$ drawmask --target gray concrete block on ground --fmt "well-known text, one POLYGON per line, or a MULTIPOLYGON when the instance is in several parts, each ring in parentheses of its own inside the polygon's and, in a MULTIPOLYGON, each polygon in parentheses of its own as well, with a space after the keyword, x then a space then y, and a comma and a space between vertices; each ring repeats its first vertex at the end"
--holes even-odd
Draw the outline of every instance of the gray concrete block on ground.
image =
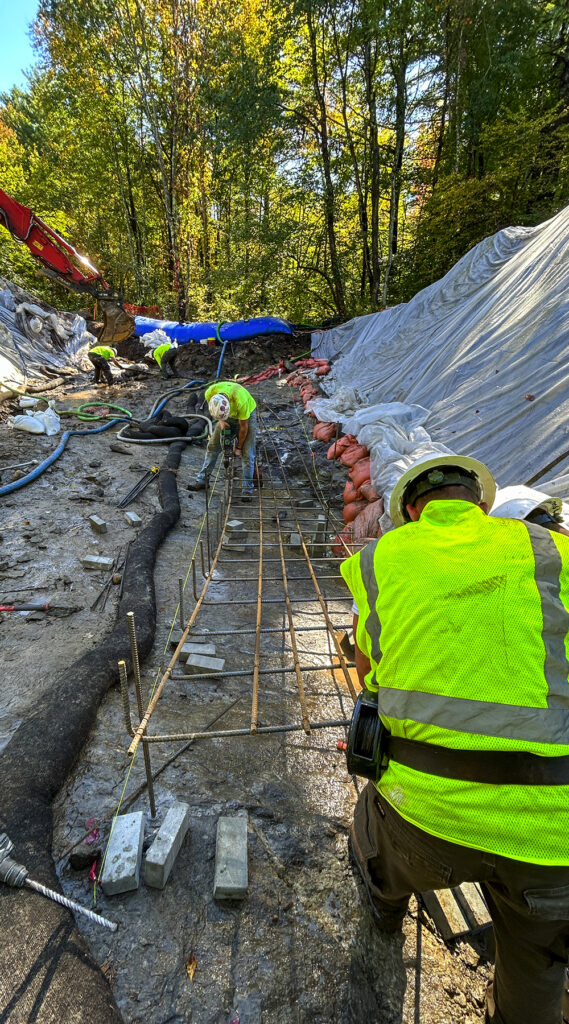
POLYGON ((247 844, 247 817, 242 815, 237 817, 219 817, 217 827, 215 873, 213 894, 215 899, 242 899, 247 895, 248 883, 247 844))
POLYGON ((246 532, 245 527, 243 522, 238 520, 230 520, 226 525, 226 530, 228 533, 241 532, 246 532))
POLYGON ((105 521, 100 517, 94 514, 88 517, 88 521, 91 527, 98 533, 102 534, 107 532, 107 525, 105 521))
POLYGON ((144 833, 144 817, 142 812, 135 812, 129 814, 119 815, 116 819, 108 847, 101 879, 101 884, 106 895, 111 895, 134 890, 138 888, 144 833))
POLYGON ((202 656, 191 654, 188 658, 184 665, 184 674, 191 675, 205 673, 217 674, 222 672, 225 664, 225 659, 207 656, 202 656))
POLYGON ((182 646, 179 657, 180 661, 185 661, 192 655, 211 657, 215 656, 216 652, 216 646, 212 643, 187 642, 182 646))
POLYGON ((188 803, 176 802, 169 809, 161 827, 146 855, 145 864, 145 881, 147 885, 162 889, 166 883, 189 826, 190 810, 188 803))
POLYGON ((127 522, 131 526, 136 527, 140 527, 142 524, 142 520, 140 516, 135 512, 126 510, 124 514, 127 522))
POLYGON ((290 547, 297 548, 301 547, 301 538, 300 534, 296 533, 290 533, 289 545, 290 547))
POLYGON ((92 555, 87 555, 81 559, 81 563, 85 568, 89 569, 109 571, 113 568, 114 563, 112 558, 92 555))

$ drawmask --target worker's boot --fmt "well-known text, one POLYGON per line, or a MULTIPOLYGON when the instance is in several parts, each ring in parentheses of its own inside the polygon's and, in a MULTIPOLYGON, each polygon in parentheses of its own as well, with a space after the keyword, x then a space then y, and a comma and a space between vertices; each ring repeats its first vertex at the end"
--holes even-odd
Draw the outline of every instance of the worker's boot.
POLYGON ((198 491, 205 490, 206 485, 204 481, 195 480, 191 481, 187 484, 187 489, 191 491, 198 491))

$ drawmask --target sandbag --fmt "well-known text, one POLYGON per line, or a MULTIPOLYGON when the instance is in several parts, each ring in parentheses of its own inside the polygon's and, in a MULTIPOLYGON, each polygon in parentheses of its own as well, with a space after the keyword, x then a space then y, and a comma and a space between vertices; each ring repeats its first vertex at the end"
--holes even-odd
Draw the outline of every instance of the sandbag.
POLYGON ((343 500, 345 505, 349 504, 360 499, 362 496, 360 490, 356 488, 352 481, 348 478, 344 489, 343 500))
POLYGON ((332 460, 340 457, 341 454, 351 445, 357 444, 355 435, 347 434, 337 439, 327 452, 327 459, 332 460))
POLYGON ((354 501, 344 506, 343 515, 344 523, 347 524, 351 523, 362 510, 366 508, 368 503, 364 501, 354 501))
POLYGON ((357 461, 357 463, 352 463, 352 467, 349 474, 350 478, 356 487, 360 487, 370 480, 370 461, 369 457, 364 457, 357 461))
POLYGON ((351 552, 351 546, 353 541, 353 534, 352 525, 350 524, 335 537, 332 546, 332 552, 335 557, 348 557, 351 552), (349 546, 350 550, 346 551, 345 545, 349 546))
POLYGON ((336 425, 332 423, 318 423, 316 427, 313 430, 313 438, 325 442, 329 442, 336 432, 336 425))
POLYGON ((350 467, 354 466, 359 461, 368 456, 368 449, 362 445, 357 444, 347 447, 340 457, 340 462, 344 465, 350 467))
POLYGON ((358 513, 352 523, 354 543, 366 543, 367 541, 381 536, 381 532, 378 521, 384 510, 383 499, 380 498, 374 502, 366 505, 366 507, 358 513))
POLYGON ((362 497, 366 500, 370 502, 375 502, 381 497, 371 482, 365 482, 359 486, 359 491, 362 497))

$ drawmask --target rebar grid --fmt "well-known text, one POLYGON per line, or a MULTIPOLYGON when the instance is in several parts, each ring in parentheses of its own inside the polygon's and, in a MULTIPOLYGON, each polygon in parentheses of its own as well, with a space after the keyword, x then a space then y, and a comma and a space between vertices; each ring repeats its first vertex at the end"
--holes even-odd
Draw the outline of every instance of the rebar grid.
MULTIPOLYGON (((310 722, 302 673, 341 670, 353 701, 356 696, 348 665, 335 631, 348 628, 352 623, 336 625, 331 621, 327 606, 329 602, 349 602, 351 597, 324 597, 314 571, 314 564, 322 562, 338 564, 344 557, 310 556, 301 526, 307 524, 318 525, 318 515, 307 516, 296 506, 291 488, 286 479, 286 470, 274 439, 270 437, 284 478, 284 489, 276 486, 270 461, 267 457, 271 487, 270 499, 274 505, 276 529, 265 529, 263 521, 264 505, 262 491, 258 488, 259 508, 259 535, 256 543, 249 543, 246 547, 258 547, 258 557, 224 558, 221 550, 230 516, 236 512, 232 507, 233 485, 232 473, 228 473, 225 485, 225 515, 218 509, 214 522, 214 535, 218 533, 216 549, 212 558, 210 494, 206 490, 206 515, 207 575, 205 566, 204 543, 200 543, 203 584, 199 595, 196 587, 194 554, 188 575, 192 572, 195 606, 168 664, 143 715, 140 709, 140 721, 134 732, 128 753, 133 755, 142 739, 146 754, 148 743, 192 740, 210 737, 231 736, 304 730, 306 734, 317 728, 345 727, 350 723, 347 719, 310 722), (239 629, 240 634, 255 634, 251 715, 250 728, 200 732, 147 735, 147 727, 169 678, 177 682, 216 678, 210 672, 191 675, 173 675, 183 646, 189 637, 201 608, 234 604, 235 601, 206 601, 206 594, 211 583, 248 583, 257 582, 257 598, 240 600, 239 605, 256 604, 255 628, 239 629), (267 726, 259 724, 259 681, 261 676, 295 673, 302 724, 267 726), (325 664, 301 665, 296 633, 316 631, 326 633, 334 645, 338 661, 329 658, 332 651, 320 654, 328 659, 325 664), (273 656, 276 652, 261 652, 261 636, 270 633, 290 637, 293 666, 267 669, 261 667, 261 653, 273 656), (302 555, 285 557, 284 533, 277 494, 280 490, 290 501, 288 527, 293 522, 301 540, 302 555), (325 622, 319 626, 296 626, 293 605, 318 603, 325 622), (284 604, 288 625, 280 627, 262 627, 262 604, 284 604), (213 578, 220 565, 237 564, 242 567, 252 563, 257 563, 258 576, 213 578), (296 598, 289 593, 289 581, 312 583, 315 593, 312 597, 296 598), (263 597, 263 582, 282 584, 284 593, 280 598, 263 597), (301 562, 309 575, 288 576, 287 567, 288 562, 301 562), (280 562, 281 576, 263 576, 264 562, 280 562), (266 556, 263 549, 278 546, 278 557, 266 556)), ((326 522, 328 526, 330 510, 318 492, 302 454, 295 442, 308 479, 316 496, 316 500, 327 513, 326 522)), ((236 634, 233 629, 192 633, 191 639, 236 634)), ((246 677, 251 675, 251 669, 224 672, 223 677, 246 677)), ((321 580, 337 580, 342 578, 337 573, 321 576, 321 580)), ((328 542, 315 540, 310 547, 328 548, 328 542)), ((130 711, 125 704, 125 723, 130 724, 130 711)), ((257 521, 253 516, 242 517, 251 525, 257 521)), ((270 435, 259 413, 264 435, 270 435)), ((262 442, 267 455, 267 445, 264 436, 262 442)))

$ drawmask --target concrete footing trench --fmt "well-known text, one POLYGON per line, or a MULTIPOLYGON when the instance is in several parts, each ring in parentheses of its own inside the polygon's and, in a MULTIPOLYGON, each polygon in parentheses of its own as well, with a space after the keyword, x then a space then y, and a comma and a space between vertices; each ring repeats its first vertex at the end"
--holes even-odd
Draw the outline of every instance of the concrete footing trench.
MULTIPOLYGON (((6 601, 33 584, 40 599, 68 607, 64 618, 39 612, 5 613, 0 623, 4 668, 0 707, 0 827, 14 843, 13 857, 36 879, 119 925, 114 933, 30 891, 0 886, 0 1023, 194 1024, 465 1024, 481 1020, 490 965, 476 940, 446 945, 414 899, 401 936, 384 936, 375 928, 348 856, 347 840, 354 802, 363 781, 348 775, 342 749, 357 687, 350 647, 351 602, 329 542, 341 530, 343 475, 311 435, 291 388, 270 381, 251 388, 259 411, 258 461, 263 480, 250 504, 240 503, 240 480, 221 464, 208 492, 187 490, 203 460, 203 443, 112 448, 114 432, 74 439, 57 464, 35 482, 9 496, 2 509, 1 579, 6 601), (99 881, 116 816, 142 812, 142 860, 138 888, 111 895, 99 881), (247 842, 247 890, 239 899, 213 898, 219 819, 237 819, 247 842), (163 889, 146 885, 144 859, 171 807, 187 803, 189 826, 163 889), (129 508, 142 522, 132 524, 118 504, 152 465, 160 466, 157 476, 129 508), (81 566, 86 553, 112 558, 117 580, 95 604, 110 574, 81 566), (142 731, 136 691, 137 659, 145 727, 142 731), (106 533, 95 533, 88 520, 94 513, 106 523, 106 533), (136 656, 128 618, 134 612, 136 656)), ((52 439, 2 434, 0 453, 18 463, 43 444, 48 455, 52 439)), ((155 379, 111 400, 146 405, 161 392, 155 379)), ((171 399, 169 410, 187 416, 197 401, 186 393, 171 399)))

